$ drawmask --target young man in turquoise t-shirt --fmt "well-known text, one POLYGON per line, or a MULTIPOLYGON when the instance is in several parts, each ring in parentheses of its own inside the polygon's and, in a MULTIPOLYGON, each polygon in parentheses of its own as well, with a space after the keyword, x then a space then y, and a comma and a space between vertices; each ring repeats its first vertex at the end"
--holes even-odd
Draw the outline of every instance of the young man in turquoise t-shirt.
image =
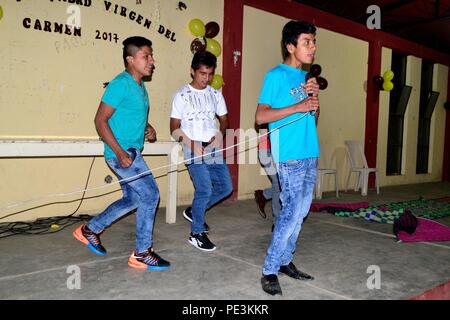
POLYGON ((302 21, 290 21, 284 27, 282 33, 283 54, 284 62, 272 69, 266 74, 258 103, 256 114, 256 120, 257 124, 269 123, 269 130, 274 130, 270 135, 271 149, 273 158, 276 164, 281 190, 280 199, 282 203, 282 208, 276 221, 271 240, 266 256, 262 272, 261 284, 264 291, 272 295, 282 294, 277 275, 280 272, 298 280, 312 280, 313 277, 299 270, 292 262, 299 233, 304 219, 308 214, 316 181, 317 161, 319 150, 315 119, 315 112, 319 106, 317 81, 313 78, 305 81, 306 72, 300 69, 305 64, 312 64, 316 49, 315 33, 316 29, 313 25, 302 21))
POLYGON ((136 208, 136 248, 131 255, 127 264, 133 268, 153 270, 164 270, 170 268, 170 263, 159 256, 153 249, 153 227, 156 209, 159 199, 159 190, 151 172, 141 154, 144 144, 144 139, 154 142, 156 138, 156 132, 147 121, 149 108, 148 95, 144 84, 143 77, 151 77, 154 69, 152 42, 144 37, 129 37, 123 43, 123 57, 126 70, 119 74, 107 85, 95 118, 96 129, 104 143, 104 155, 107 163, 121 181, 123 197, 110 205, 101 213, 74 231, 75 238, 82 242, 97 254, 103 255, 107 253, 100 241, 99 234, 115 221, 136 208))

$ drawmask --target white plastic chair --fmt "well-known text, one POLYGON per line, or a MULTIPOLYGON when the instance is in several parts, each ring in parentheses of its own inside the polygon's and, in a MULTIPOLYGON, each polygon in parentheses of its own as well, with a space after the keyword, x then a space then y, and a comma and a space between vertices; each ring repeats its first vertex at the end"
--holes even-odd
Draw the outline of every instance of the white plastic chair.
POLYGON ((326 152, 324 152, 324 148, 320 144, 320 161, 319 166, 317 170, 317 176, 315 192, 315 198, 317 199, 321 199, 322 197, 323 180, 325 175, 330 174, 334 174, 335 176, 335 183, 336 197, 339 197, 339 193, 338 190, 339 186, 338 181, 338 177, 337 170, 331 168, 329 159, 327 156, 326 152), (324 168, 320 167, 320 163, 324 165, 324 168))
POLYGON ((379 194, 379 187, 378 168, 369 168, 367 162, 364 152, 362 143, 360 141, 346 140, 345 143, 351 167, 349 174, 347 178, 345 191, 347 191, 350 178, 351 174, 354 172, 358 173, 358 177, 355 184, 355 191, 358 191, 361 187, 361 196, 367 196, 368 188, 368 178, 370 173, 375 173, 375 177, 376 187, 377 194, 379 194))

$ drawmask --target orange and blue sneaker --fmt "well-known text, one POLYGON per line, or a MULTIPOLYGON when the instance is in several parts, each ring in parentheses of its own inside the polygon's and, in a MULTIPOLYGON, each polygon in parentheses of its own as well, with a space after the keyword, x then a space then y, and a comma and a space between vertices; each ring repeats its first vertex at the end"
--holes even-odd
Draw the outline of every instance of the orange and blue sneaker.
POLYGON ((142 253, 137 253, 134 250, 128 261, 128 266, 139 269, 156 270, 166 270, 170 268, 170 262, 166 261, 153 251, 152 246, 148 250, 142 253))
POLYGON ((73 233, 73 236, 78 240, 87 245, 87 247, 95 253, 99 255, 104 255, 106 254, 106 250, 101 244, 99 236, 91 230, 85 225, 82 225, 76 229, 73 233))

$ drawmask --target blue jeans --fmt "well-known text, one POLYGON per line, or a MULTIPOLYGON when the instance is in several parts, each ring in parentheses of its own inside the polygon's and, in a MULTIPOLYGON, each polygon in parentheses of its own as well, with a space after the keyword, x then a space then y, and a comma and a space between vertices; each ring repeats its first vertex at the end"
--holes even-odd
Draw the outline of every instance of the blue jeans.
POLYGON ((293 259, 293 255, 296 249, 296 244, 302 225, 304 219, 308 214, 312 200, 314 187, 316 182, 317 166, 317 158, 309 158, 300 160, 281 162, 277 164, 278 173, 281 186, 281 192, 280 197, 282 204, 282 209, 276 222, 272 237, 266 256, 264 263, 263 270, 263 275, 273 274, 277 274, 280 266, 289 264, 293 259))
MULTIPOLYGON (((143 175, 120 183, 123 193, 123 197, 110 205, 101 213, 89 221, 87 225, 94 233, 99 233, 118 219, 133 210, 137 208, 136 215, 136 251, 139 253, 146 251, 153 243, 152 237, 155 214, 159 199, 159 190, 151 172, 143 175)), ((149 170, 147 165, 139 151, 137 149, 136 157, 130 167, 126 168, 122 168, 117 158, 106 159, 106 162, 120 180, 133 177, 149 170)))
MULTIPOLYGON (((233 191, 231 176, 227 165, 223 159, 222 154, 219 152, 202 160, 201 158, 196 159, 192 162, 187 162, 187 167, 195 189, 192 205, 192 223, 191 230, 193 234, 198 234, 206 231, 204 226, 205 220, 205 212, 214 205, 227 196, 233 191)), ((195 155, 185 146, 184 151, 185 160, 191 159, 195 155)))
POLYGON ((269 178, 271 182, 271 187, 263 190, 263 195, 267 200, 272 199, 272 212, 273 220, 274 224, 281 210, 280 195, 280 186, 276 167, 274 162, 272 158, 270 149, 260 149, 258 153, 259 153, 259 160, 261 164, 269 178))

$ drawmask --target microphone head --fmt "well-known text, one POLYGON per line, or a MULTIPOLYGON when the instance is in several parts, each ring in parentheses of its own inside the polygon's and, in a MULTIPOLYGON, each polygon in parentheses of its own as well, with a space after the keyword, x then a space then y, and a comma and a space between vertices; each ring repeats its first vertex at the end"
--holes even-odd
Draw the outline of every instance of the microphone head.
POLYGON ((310 72, 314 77, 318 77, 320 74, 322 70, 321 66, 317 64, 312 64, 310 68, 310 72))
POLYGON ((321 77, 318 77, 317 80, 319 87, 320 90, 325 90, 328 86, 328 82, 325 78, 321 77))

